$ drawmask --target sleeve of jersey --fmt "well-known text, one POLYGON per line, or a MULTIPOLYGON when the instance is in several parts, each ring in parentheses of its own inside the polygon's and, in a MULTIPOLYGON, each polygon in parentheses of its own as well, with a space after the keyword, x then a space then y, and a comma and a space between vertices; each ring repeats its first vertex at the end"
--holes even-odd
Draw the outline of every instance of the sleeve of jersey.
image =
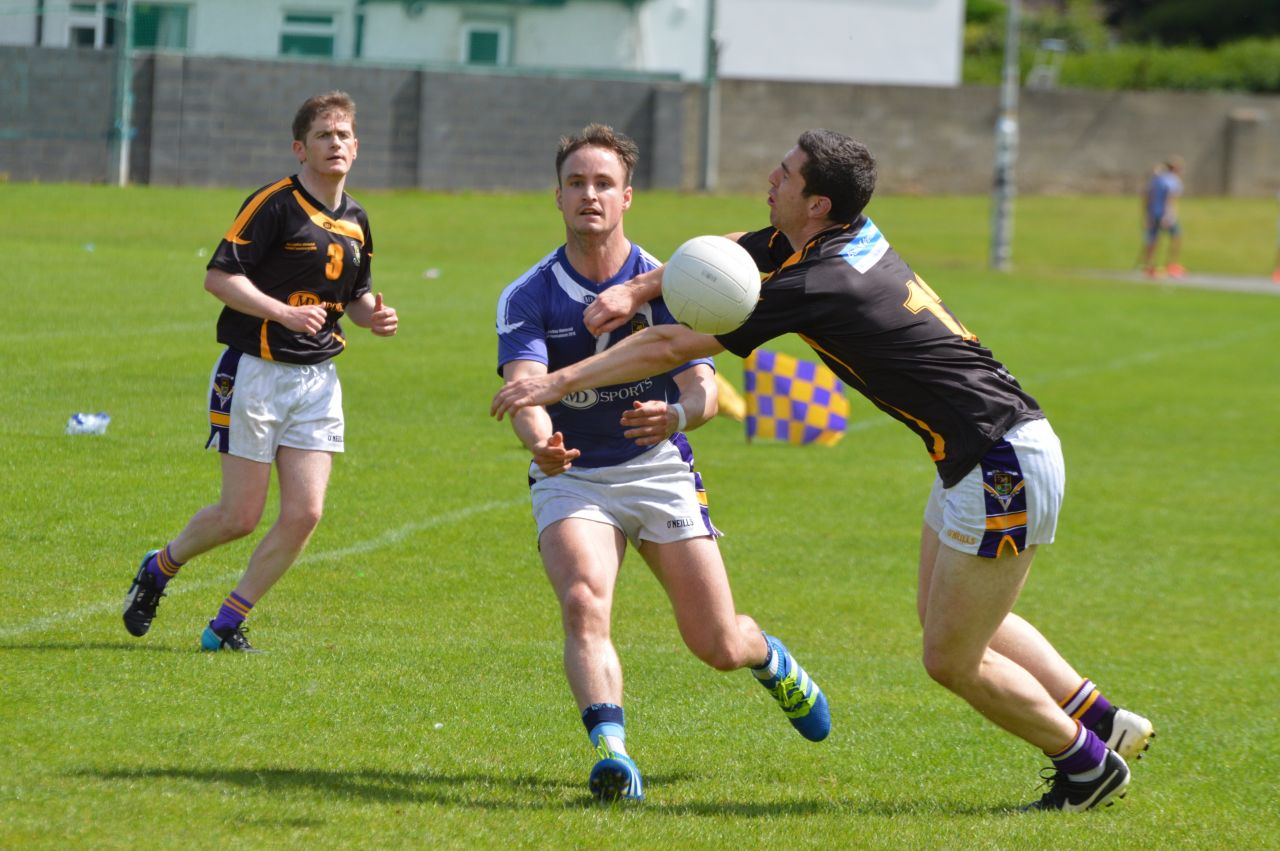
POLYGON ((257 200, 256 194, 247 199, 236 218, 216 249, 207 267, 209 269, 217 268, 230 274, 240 274, 253 279, 256 268, 261 259, 275 244, 278 227, 278 206, 268 201, 252 208, 257 200))
POLYGON ((361 262, 354 285, 350 300, 355 301, 372 290, 371 266, 374 253, 373 240, 369 223, 366 216, 360 215, 359 220, 364 233, 364 241, 361 262))
POLYGON ((549 363, 543 320, 530 286, 517 283, 508 287, 499 300, 496 321, 496 329, 498 336, 498 374, 502 375, 503 365, 515 360, 528 360, 545 364, 549 363))

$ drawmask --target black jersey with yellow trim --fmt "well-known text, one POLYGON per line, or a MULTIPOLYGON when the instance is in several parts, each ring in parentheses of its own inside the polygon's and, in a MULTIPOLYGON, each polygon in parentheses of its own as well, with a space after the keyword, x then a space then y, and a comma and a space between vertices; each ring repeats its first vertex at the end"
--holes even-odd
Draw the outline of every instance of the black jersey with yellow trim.
POLYGON ((339 354, 346 347, 339 321, 348 303, 370 291, 373 245, 366 212, 360 204, 344 193, 337 209, 331 211, 309 194, 295 175, 260 188, 246 200, 207 266, 246 277, 264 294, 291 305, 323 305, 328 315, 320 332, 310 336, 224 306, 217 323, 217 341, 232 348, 268 360, 300 364, 316 364, 339 354))
POLYGON ((772 228, 745 234, 740 240, 764 275, 759 303, 743 327, 716 337, 726 349, 744 358, 760 345, 786 333, 797 333, 840 378, 880 408, 921 437, 946 487, 956 484, 1009 429, 1021 422, 1045 416, 1035 399, 950 311, 931 288, 897 254, 869 218, 861 216, 851 224, 826 230, 795 251, 783 234, 772 228))

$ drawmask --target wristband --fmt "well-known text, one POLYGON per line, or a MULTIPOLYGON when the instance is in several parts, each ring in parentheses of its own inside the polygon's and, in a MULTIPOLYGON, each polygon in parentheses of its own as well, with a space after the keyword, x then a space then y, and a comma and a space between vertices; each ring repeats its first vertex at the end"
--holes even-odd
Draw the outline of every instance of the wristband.
POLYGON ((685 430, 687 423, 687 417, 684 407, 679 403, 673 403, 668 406, 668 410, 677 412, 677 424, 676 431, 680 432, 685 430))

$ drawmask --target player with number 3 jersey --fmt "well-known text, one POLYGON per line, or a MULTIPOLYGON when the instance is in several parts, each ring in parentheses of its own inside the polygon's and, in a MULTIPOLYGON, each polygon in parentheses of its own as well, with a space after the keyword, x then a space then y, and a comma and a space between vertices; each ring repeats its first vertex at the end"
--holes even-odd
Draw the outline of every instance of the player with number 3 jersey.
POLYGON ((397 312, 371 291, 372 240, 365 210, 345 192, 345 181, 358 153, 354 101, 341 91, 309 98, 294 115, 292 149, 301 166, 298 173, 259 189, 245 202, 207 265, 205 289, 225 304, 217 323, 217 340, 225 346, 212 371, 209 390, 209 445, 221 453, 222 485, 220 500, 196 513, 177 537, 144 555, 125 600, 122 620, 134 637, 148 633, 167 585, 189 559, 255 531, 264 509, 274 465, 279 482, 279 517, 252 553, 246 570, 200 637, 202 650, 254 651, 242 627, 251 610, 299 556, 320 519, 334 454, 344 451, 342 394, 333 360, 346 347, 338 319, 344 316, 378 336, 394 336, 398 326, 397 312))

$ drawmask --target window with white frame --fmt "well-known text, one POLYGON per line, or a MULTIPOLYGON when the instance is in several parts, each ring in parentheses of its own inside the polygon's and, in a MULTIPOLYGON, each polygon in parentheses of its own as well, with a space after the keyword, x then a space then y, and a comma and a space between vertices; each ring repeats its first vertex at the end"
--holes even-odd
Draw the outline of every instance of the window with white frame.
POLYGON ((104 47, 106 26, 103 4, 95 2, 72 2, 67 8, 67 45, 71 47, 100 48, 104 47))
POLYGON ((511 23, 506 21, 485 20, 466 22, 462 24, 461 52, 461 62, 474 65, 503 66, 510 64, 511 23))
POLYGON ((311 11, 285 12, 280 41, 280 54, 288 56, 334 57, 337 31, 335 15, 327 12, 311 11))

